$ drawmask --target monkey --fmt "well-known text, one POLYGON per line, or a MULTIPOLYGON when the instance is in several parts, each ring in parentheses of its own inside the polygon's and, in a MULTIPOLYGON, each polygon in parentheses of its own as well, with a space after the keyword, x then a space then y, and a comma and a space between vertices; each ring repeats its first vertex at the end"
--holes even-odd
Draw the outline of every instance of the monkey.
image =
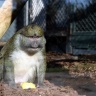
POLYGON ((40 87, 44 85, 44 82, 46 70, 46 50, 45 48, 46 40, 44 36, 44 32, 42 28, 37 25, 33 24, 29 25, 28 25, 16 32, 11 38, 4 46, 1 50, 0 55, 0 80, 2 80, 10 86, 12 87, 16 86, 17 83, 29 82, 34 83, 36 80, 37 82, 37 87, 40 87))

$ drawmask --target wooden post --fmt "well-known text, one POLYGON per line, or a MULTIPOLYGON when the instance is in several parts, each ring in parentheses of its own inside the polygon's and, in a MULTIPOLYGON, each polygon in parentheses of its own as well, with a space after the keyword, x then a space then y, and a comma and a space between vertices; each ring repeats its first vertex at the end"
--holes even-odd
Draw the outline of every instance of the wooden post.
POLYGON ((66 47, 66 53, 71 54, 72 54, 73 50, 71 41, 73 29, 73 25, 71 23, 70 26, 70 30, 68 34, 67 34, 66 47))
POLYGON ((27 0, 6 0, 1 2, 3 3, 2 6, 0 8, 0 39, 2 37, 7 30, 14 19, 17 15, 19 10, 23 7, 27 0))

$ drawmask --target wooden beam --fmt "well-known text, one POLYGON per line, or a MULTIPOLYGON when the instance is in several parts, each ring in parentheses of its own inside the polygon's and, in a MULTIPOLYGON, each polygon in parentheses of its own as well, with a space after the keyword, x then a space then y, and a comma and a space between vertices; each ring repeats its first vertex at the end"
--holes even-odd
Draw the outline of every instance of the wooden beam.
POLYGON ((2 6, 0 8, 0 39, 2 37, 7 30, 14 19, 17 15, 19 10, 23 7, 27 0, 6 0, 1 2, 3 3, 2 6))

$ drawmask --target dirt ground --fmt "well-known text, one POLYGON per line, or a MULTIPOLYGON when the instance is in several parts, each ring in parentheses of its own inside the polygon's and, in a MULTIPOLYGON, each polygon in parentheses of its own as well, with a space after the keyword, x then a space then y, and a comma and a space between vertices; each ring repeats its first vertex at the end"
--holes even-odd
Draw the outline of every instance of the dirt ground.
POLYGON ((70 73, 64 72, 60 72, 56 73, 56 72, 54 73, 48 73, 46 74, 46 78, 44 83, 45 87, 44 88, 28 89, 25 90, 21 89, 20 85, 19 87, 19 84, 17 88, 10 88, 7 84, 1 83, 0 84, 0 96, 96 96, 96 79, 94 77, 93 78, 94 74, 90 74, 93 75, 92 77, 92 79, 90 76, 86 76, 83 74, 70 73))
POLYGON ((24 90, 19 86, 21 85, 17 85, 17 88, 12 88, 8 86, 8 85, 3 82, 0 83, 0 96, 96 96, 96 61, 94 57, 94 61, 92 56, 91 55, 92 60, 88 58, 91 56, 81 56, 80 60, 75 56, 76 57, 66 54, 60 54, 54 53, 50 53, 48 54, 47 55, 47 70, 48 68, 46 75, 44 83, 45 86, 41 88, 32 89, 28 89, 24 90), (50 69, 52 70, 49 70, 50 69), (58 69, 60 70, 57 70, 58 69))

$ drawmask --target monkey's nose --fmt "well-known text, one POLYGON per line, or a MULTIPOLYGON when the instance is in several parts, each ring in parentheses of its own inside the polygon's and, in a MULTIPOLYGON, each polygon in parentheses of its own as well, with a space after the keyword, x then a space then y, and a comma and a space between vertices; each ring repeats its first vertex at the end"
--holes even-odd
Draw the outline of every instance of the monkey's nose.
POLYGON ((32 36, 35 38, 38 36, 35 34, 32 36))
POLYGON ((33 35, 36 36, 36 33, 33 35))

